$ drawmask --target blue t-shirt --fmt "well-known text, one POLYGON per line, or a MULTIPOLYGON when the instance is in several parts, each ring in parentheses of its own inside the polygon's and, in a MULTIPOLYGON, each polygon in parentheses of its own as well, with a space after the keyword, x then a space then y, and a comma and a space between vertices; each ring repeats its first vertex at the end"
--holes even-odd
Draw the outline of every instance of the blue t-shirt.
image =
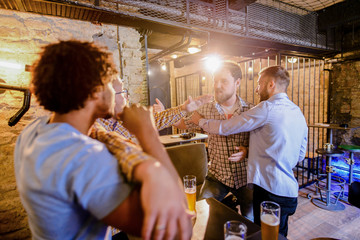
POLYGON ((15 149, 15 171, 18 190, 25 209, 28 215, 29 225, 34 239, 104 239, 106 234, 107 226, 99 220, 106 216, 118 206, 130 194, 131 186, 124 179, 120 172, 117 161, 108 151, 105 145, 81 133, 70 125, 65 123, 58 123, 48 124, 49 117, 44 117, 36 120, 26 127, 18 137, 15 149))

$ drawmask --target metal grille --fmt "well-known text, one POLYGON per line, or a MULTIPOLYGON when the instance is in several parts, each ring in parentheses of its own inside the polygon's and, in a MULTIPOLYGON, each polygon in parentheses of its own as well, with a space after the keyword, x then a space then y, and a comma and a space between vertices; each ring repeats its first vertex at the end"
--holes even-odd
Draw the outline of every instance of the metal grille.
POLYGON ((175 78, 175 82, 176 88, 175 86, 176 92, 176 104, 177 106, 185 102, 189 96, 190 96, 194 98, 199 96, 202 95, 201 77, 200 72, 192 74, 183 76, 175 78))
MULTIPOLYGON (((260 0, 249 5, 246 10, 239 11, 230 9, 227 0, 219 0, 209 3, 198 0, 187 0, 183 1, 169 0, 102 0, 100 6, 111 10, 115 10, 124 14, 136 17, 170 25, 191 28, 208 31, 226 32, 238 36, 269 40, 309 47, 326 48, 326 36, 317 33, 317 14, 276 0, 260 0)), ((79 2, 91 4, 91 0, 80 0, 79 2)))
MULTIPOLYGON (((259 100, 256 95, 255 90, 257 86, 258 73, 262 68, 279 64, 279 59, 281 59, 281 65, 289 71, 290 75, 290 84, 288 88, 288 95, 291 100, 300 107, 304 115, 308 125, 316 123, 322 123, 327 121, 328 97, 328 88, 329 84, 327 74, 324 70, 324 61, 315 59, 305 58, 290 56, 281 56, 277 55, 271 57, 246 61, 240 64, 244 72, 239 94, 245 100, 257 104, 259 100)), ((322 128, 317 128, 309 127, 307 152, 305 160, 301 161, 294 170, 296 176, 301 187, 311 184, 315 179, 319 177, 318 173, 324 173, 325 162, 322 161, 315 152, 316 149, 322 147, 327 141, 327 130, 322 128)))
POLYGON ((305 46, 317 47, 321 45, 325 45, 322 39, 318 39, 317 32, 317 13, 311 12, 276 1, 272 0, 261 0, 249 5, 248 10, 248 36, 252 36, 258 38, 265 38, 271 40, 275 40, 283 42, 305 46))
POLYGON ((229 8, 228 0, 217 0, 210 3, 199 0, 97 0, 80 0, 79 1, 69 0, 50 1, 44 0, 0 0, 0 7, 6 9, 33 12, 42 14, 96 22, 104 18, 113 18, 115 14, 119 14, 168 25, 191 29, 196 29, 202 31, 212 31, 231 34, 242 37, 248 37, 285 43, 290 44, 294 44, 307 47, 313 47, 327 49, 326 42, 326 35, 317 33, 317 13, 302 9, 277 0, 259 0, 238 11, 229 8))

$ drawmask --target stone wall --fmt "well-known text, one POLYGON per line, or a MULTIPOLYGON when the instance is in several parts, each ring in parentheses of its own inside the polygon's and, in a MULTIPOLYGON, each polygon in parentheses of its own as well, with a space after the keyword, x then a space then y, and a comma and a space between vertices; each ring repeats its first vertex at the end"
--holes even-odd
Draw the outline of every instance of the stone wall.
MULTIPOLYGON (((333 64, 331 74, 331 83, 332 81, 330 104, 330 117, 331 123, 346 124, 354 126, 360 126, 360 61, 353 61, 351 62, 345 62, 333 64)), ((334 131, 334 144, 338 145, 341 144, 349 144, 360 145, 360 129, 354 129, 352 130, 338 130, 334 131)))
MULTIPOLYGON (((66 19, 5 10, 0 10, 0 61, 31 65, 44 45, 62 40, 75 39, 85 41, 93 41, 108 48, 113 54, 115 63, 120 69, 119 54, 117 39, 117 26, 111 25, 95 25, 89 22, 66 19)), ((7 91, 0 94, 0 193, 0 239, 30 239, 31 237, 28 227, 26 214, 22 206, 17 192, 13 166, 13 152, 17 136, 26 125, 35 118, 48 113, 41 109, 32 97, 30 110, 26 113, 17 125, 10 128, 7 123, 9 119, 22 105, 22 93, 15 91, 7 91)), ((146 103, 147 97, 143 87, 145 85, 142 74, 141 55, 139 39, 140 35, 135 29, 119 27, 119 41, 121 50, 124 81, 125 87, 129 89, 132 101, 146 103)), ((29 72, 25 72, 24 69, 16 70, 0 67, 0 79, 5 80, 6 84, 27 87, 31 76, 29 72)))

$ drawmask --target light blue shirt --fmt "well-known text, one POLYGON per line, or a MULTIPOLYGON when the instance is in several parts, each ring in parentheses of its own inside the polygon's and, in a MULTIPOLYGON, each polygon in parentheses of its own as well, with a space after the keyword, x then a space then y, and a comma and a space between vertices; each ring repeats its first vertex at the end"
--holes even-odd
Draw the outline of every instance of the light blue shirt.
POLYGON ((213 120, 201 119, 199 124, 206 132, 213 133, 217 133, 221 135, 228 135, 237 133, 250 131, 250 137, 247 175, 248 183, 253 183, 278 196, 291 197, 298 197, 298 185, 292 169, 296 166, 297 162, 304 159, 306 152, 308 128, 304 117, 299 107, 289 100, 288 96, 284 93, 279 93, 260 103, 255 107, 243 113, 228 120, 213 120))
POLYGON ((108 151, 105 145, 84 135, 67 123, 58 123, 48 124, 48 118, 44 117, 36 120, 26 127, 18 137, 15 149, 15 171, 18 190, 25 209, 28 215, 29 225, 34 239, 102 239, 106 238, 107 226, 100 219, 104 218, 119 205, 129 194, 132 188, 124 180, 120 173, 117 161, 108 151))

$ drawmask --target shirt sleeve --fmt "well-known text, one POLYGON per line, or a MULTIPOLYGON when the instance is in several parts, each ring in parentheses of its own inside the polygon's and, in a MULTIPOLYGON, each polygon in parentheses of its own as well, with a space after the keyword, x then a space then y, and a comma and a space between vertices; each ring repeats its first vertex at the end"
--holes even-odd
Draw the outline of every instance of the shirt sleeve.
POLYGON ((301 161, 305 158, 307 145, 308 127, 307 129, 306 127, 306 130, 304 134, 305 135, 300 149, 299 160, 300 161, 301 161))
POLYGON ((163 129, 171 126, 177 122, 182 118, 186 116, 185 112, 181 110, 181 106, 177 106, 179 107, 175 107, 167 109, 161 112, 154 113, 155 124, 158 130, 162 130, 163 129))
POLYGON ((120 135, 129 140, 135 137, 122 125, 121 121, 111 118, 112 119, 106 119, 98 118, 96 121, 96 122, 98 126, 102 126, 106 131, 111 132, 115 132, 120 135))
POLYGON ((125 174, 127 180, 132 182, 133 172, 135 166, 142 162, 154 158, 149 155, 143 152, 141 148, 114 132, 107 132, 102 126, 97 123, 95 123, 91 131, 90 136, 95 139, 105 144, 109 151, 115 156, 118 161, 120 168, 121 172, 125 174))
POLYGON ((248 132, 263 126, 266 122, 268 114, 268 108, 266 102, 261 102, 260 104, 253 108, 227 120, 220 120, 200 119, 199 126, 205 131, 209 133, 223 135, 227 135, 236 134, 242 132, 248 132))

